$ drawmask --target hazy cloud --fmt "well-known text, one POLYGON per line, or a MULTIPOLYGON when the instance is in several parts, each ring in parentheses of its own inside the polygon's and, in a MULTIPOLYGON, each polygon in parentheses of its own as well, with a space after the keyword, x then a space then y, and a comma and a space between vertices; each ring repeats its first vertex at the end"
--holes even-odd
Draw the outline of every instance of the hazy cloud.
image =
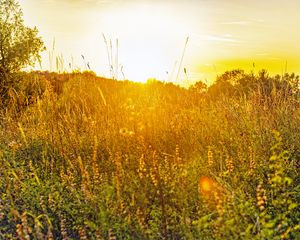
POLYGON ((222 36, 218 35, 206 35, 202 37, 204 38, 202 39, 209 41, 214 41, 225 42, 236 43, 240 42, 240 41, 231 37, 221 35, 222 36))
POLYGON ((221 22, 221 24, 226 25, 248 25, 252 22, 246 21, 230 21, 228 22, 221 22))
POLYGON ((105 5, 121 2, 121 0, 113 0, 115 1, 109 0, 46 0, 45 2, 51 5, 67 5, 77 7, 89 7, 105 5))

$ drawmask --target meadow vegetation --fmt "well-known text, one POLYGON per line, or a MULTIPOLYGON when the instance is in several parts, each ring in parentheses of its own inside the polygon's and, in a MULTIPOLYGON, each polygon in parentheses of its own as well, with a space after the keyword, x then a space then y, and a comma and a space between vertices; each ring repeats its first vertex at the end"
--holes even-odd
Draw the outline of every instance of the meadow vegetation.
POLYGON ((267 72, 249 73, 239 70, 233 70, 220 75, 210 87, 199 81, 188 89, 151 79, 145 84, 99 78, 91 72, 62 74, 44 72, 16 73, 13 78, 19 79, 3 98, 0 115, 0 239, 228 239, 300 239, 300 191, 299 187, 300 131, 300 105, 299 77, 291 73, 280 76, 269 76, 267 72))
MULTIPOLYGON (((43 72, 19 72, 23 68, 40 59, 40 52, 45 48, 36 28, 25 27, 19 4, 14 0, 0 0, 0 239, 110 239, 300 239, 299 185, 300 131, 300 100, 299 77, 294 74, 271 76, 264 70, 257 73, 246 73, 241 70, 228 71, 218 77, 210 87, 199 81, 186 90, 171 83, 164 83, 153 79, 144 84, 100 78, 92 72, 55 73, 43 72)), ((117 78, 116 69, 112 68, 112 76, 117 78)), ((57 58, 57 66, 62 67, 57 58)))

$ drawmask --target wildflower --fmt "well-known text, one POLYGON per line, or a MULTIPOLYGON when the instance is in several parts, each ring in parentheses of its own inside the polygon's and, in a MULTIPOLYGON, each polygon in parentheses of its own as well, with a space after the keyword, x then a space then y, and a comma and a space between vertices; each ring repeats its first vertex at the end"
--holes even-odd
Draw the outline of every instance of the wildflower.
POLYGON ((226 200, 226 195, 224 190, 222 186, 221 186, 212 179, 206 176, 201 176, 203 177, 200 177, 198 185, 199 191, 205 203, 209 208, 217 210, 217 211, 221 217, 222 216, 225 210, 224 209, 224 204, 226 200))
POLYGON ((213 152, 211 147, 209 145, 207 154, 208 158, 208 166, 211 167, 214 165, 213 152))
POLYGON ((18 145, 16 141, 14 140, 12 141, 7 145, 11 148, 16 148, 18 145))
POLYGON ((230 174, 231 173, 232 173, 234 169, 234 165, 232 157, 228 156, 227 157, 225 163, 226 167, 230 174))
POLYGON ((111 240, 116 240, 117 239, 112 229, 109 229, 108 235, 108 239, 111 240))
POLYGON ((263 211, 265 209, 266 205, 267 198, 266 196, 266 192, 264 188, 263 189, 261 182, 257 187, 256 191, 257 201, 257 205, 260 211, 263 211))
POLYGON ((128 134, 130 136, 134 136, 136 134, 132 131, 129 131, 128 134))
POLYGON ((126 136, 128 133, 128 129, 126 128, 121 128, 119 131, 120 134, 124 136, 126 136))

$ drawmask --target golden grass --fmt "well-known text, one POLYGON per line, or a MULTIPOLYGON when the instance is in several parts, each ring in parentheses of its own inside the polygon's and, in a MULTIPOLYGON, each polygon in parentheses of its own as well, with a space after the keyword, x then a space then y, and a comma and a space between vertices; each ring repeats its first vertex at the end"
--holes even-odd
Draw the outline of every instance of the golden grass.
MULTIPOLYGON (((14 97, 14 105, 1 112, 0 143, 0 238, 41 239, 298 239, 299 235, 299 175, 298 171, 300 134, 298 126, 300 118, 298 94, 284 95, 280 88, 270 91, 270 95, 259 85, 242 94, 214 95, 217 90, 214 85, 205 92, 185 89, 155 81, 143 84, 98 78, 92 73, 79 74, 32 73, 23 76, 24 84, 34 78, 38 89, 44 89, 36 94, 32 89, 30 104, 25 104, 14 97)), ((235 91, 239 89, 236 84, 235 91)))

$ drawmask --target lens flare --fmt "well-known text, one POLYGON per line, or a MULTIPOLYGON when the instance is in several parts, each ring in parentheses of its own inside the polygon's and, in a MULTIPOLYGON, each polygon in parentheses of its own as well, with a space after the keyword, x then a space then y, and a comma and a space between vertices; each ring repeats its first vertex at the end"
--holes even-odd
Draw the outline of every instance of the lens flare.
POLYGON ((200 177, 199 182, 199 192, 202 194, 208 194, 214 191, 214 181, 210 178, 206 176, 202 176, 204 177, 200 177))

